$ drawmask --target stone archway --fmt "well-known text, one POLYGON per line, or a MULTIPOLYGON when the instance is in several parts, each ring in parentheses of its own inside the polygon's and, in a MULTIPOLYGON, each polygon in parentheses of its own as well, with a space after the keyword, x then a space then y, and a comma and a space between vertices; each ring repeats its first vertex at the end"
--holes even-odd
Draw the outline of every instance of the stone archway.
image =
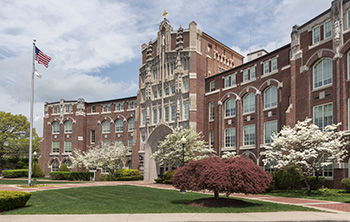
POLYGON ((154 129, 148 138, 145 148, 144 164, 144 180, 152 180, 158 178, 159 173, 159 166, 157 162, 153 159, 152 160, 151 156, 158 148, 159 141, 163 140, 164 139, 166 135, 170 134, 173 130, 169 127, 165 125, 159 125, 158 127, 154 129))

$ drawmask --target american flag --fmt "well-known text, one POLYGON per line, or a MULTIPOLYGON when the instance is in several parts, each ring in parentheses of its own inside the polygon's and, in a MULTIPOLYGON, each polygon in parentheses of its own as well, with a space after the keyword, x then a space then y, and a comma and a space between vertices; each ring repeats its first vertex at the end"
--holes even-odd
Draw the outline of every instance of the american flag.
POLYGON ((38 61, 39 64, 43 64, 47 69, 48 67, 48 63, 50 62, 51 58, 52 57, 50 57, 45 54, 39 49, 35 46, 35 60, 38 61))

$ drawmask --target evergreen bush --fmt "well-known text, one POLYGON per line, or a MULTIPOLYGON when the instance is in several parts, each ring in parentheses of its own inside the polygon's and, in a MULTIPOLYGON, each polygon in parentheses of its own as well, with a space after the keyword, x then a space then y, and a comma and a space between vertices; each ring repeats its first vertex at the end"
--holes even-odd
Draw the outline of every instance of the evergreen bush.
POLYGON ((59 171, 71 171, 66 164, 61 164, 60 168, 59 166, 59 171))
POLYGON ((1 212, 14 209, 25 206, 31 195, 32 194, 28 192, 10 191, 0 191, 0 212, 1 212))
POLYGON ((14 170, 4 170, 2 171, 2 175, 6 178, 15 178, 24 177, 28 177, 28 169, 16 169, 14 170))
POLYGON ((33 174, 33 176, 38 177, 44 177, 45 175, 42 169, 38 163, 36 163, 38 162, 34 163, 32 168, 33 174), (34 168, 35 170, 35 175, 34 172, 34 168), (34 165, 35 163, 35 167, 34 165))
POLYGON ((297 166, 293 166, 283 170, 281 169, 276 169, 274 173, 273 172, 273 177, 275 188, 280 189, 296 189, 300 183, 300 182, 302 178, 302 174, 301 169, 297 166))
POLYGON ((344 178, 341 180, 341 184, 346 187, 345 188, 345 189, 347 193, 350 193, 350 178, 344 178))
POLYGON ((133 169, 118 169, 120 170, 116 170, 114 174, 115 175, 114 180, 121 181, 141 180, 143 179, 143 178, 140 172, 140 171, 133 169))

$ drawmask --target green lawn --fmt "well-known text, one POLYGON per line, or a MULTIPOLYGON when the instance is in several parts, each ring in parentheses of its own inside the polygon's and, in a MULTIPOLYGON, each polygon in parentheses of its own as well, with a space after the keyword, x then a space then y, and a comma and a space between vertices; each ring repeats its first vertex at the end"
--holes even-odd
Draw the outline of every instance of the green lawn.
MULTIPOLYGON (((28 180, 22 180, 6 179, 1 179, 0 182, 0 184, 14 184, 21 185, 28 184, 28 180)), ((32 182, 32 184, 57 184, 74 183, 82 183, 84 182, 76 181, 59 181, 55 180, 57 181, 40 181, 32 182)))
POLYGON ((288 211, 316 211, 313 209, 305 208, 297 206, 286 205, 248 200, 244 200, 251 204, 246 207, 224 208, 203 208, 186 206, 186 203, 196 199, 210 197, 210 195, 187 192, 186 194, 182 194, 177 191, 133 186, 127 185, 122 185, 118 186, 110 186, 88 187, 52 190, 33 192, 31 197, 26 206, 27 207, 11 211, 5 212, 2 214, 100 214, 123 213, 191 213, 195 212, 202 213, 227 213, 250 212, 265 212, 288 211))
POLYGON ((323 192, 318 190, 312 191, 312 195, 307 197, 306 190, 274 190, 267 193, 263 193, 261 194, 269 195, 287 197, 304 198, 309 199, 313 199, 331 201, 347 203, 350 203, 350 193, 346 193, 345 190, 327 189, 326 188, 323 192))

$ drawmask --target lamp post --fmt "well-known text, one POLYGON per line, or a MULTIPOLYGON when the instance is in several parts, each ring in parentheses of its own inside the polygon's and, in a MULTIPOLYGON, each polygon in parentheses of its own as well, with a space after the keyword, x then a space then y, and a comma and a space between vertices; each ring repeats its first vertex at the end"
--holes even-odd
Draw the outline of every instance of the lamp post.
POLYGON ((36 182, 35 174, 36 170, 36 166, 35 159, 37 155, 37 153, 35 150, 33 153, 34 162, 33 160, 34 164, 34 168, 33 177, 33 182, 36 182))
MULTIPOLYGON (((184 154, 185 156, 184 152, 185 148, 186 138, 183 136, 180 141, 181 141, 182 145, 182 168, 184 165, 184 154)), ((182 193, 186 193, 186 190, 183 186, 180 191, 182 193)))

